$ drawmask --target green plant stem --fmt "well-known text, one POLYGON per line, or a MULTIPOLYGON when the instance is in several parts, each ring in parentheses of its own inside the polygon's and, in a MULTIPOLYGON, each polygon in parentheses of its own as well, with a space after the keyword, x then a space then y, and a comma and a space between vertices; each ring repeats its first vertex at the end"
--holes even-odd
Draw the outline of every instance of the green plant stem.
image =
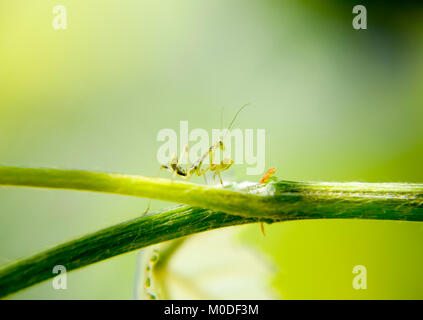
POLYGON ((12 167, 0 167, 0 185, 66 189, 109 193, 149 198, 186 204, 192 206, 206 208, 246 217, 261 217, 283 219, 287 220, 313 218, 351 218, 423 221, 423 184, 385 183, 334 183, 281 181, 263 186, 254 186, 248 189, 230 190, 164 179, 130 175, 99 173, 75 170, 44 169, 12 167))
POLYGON ((115 256, 169 240, 204 231, 222 227, 257 222, 258 219, 235 216, 204 209, 183 206, 177 208, 169 209, 162 212, 124 222, 74 240, 19 261, 0 269, 0 297, 4 297, 20 290, 56 276, 52 272, 54 265, 63 265, 69 271, 89 265, 115 256))
POLYGON ((240 187, 234 183, 231 190, 178 182, 171 180, 128 175, 97 173, 73 170, 39 169, 12 167, 0 167, 0 185, 67 189, 110 193, 143 197, 183 203, 208 209, 184 207, 164 211, 160 213, 128 221, 66 243, 0 269, 0 298, 55 276, 51 271, 55 265, 63 265, 70 271, 126 252, 195 233, 222 227, 262 221, 271 222, 297 219, 350 218, 423 221, 423 184, 381 183, 334 183, 282 181, 265 185, 254 185, 250 187, 240 187))

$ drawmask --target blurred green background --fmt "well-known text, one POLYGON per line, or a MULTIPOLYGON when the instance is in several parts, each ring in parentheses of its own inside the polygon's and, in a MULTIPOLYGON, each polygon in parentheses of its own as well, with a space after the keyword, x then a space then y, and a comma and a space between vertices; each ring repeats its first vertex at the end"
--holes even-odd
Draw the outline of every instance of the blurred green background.
MULTIPOLYGON (((83 0, 16 0, 0 2, 0 164, 104 171, 158 176, 157 132, 164 127, 179 130, 179 120, 188 120, 191 126, 209 130, 220 127, 221 108, 225 108, 224 119, 226 124, 241 104, 252 102, 237 119, 236 128, 266 128, 266 168, 277 167, 277 177, 288 180, 365 181, 374 182, 423 182, 423 104, 423 6, 417 2, 401 0, 401 7, 387 1, 344 1, 160 0, 83 0), (368 30, 353 30, 352 7, 357 4, 367 5, 368 30), (55 5, 66 5, 68 17, 68 30, 53 30, 53 9, 55 5)), ((203 297, 224 298, 423 299, 423 227, 422 223, 344 220, 291 222, 266 226, 266 236, 261 235, 259 225, 213 231, 190 239, 179 251, 171 268, 195 284, 198 275, 207 276, 207 270, 227 270, 213 274, 215 281, 201 281, 203 297), (352 286, 354 265, 364 265, 367 269, 367 290, 355 290, 352 286), (206 270, 202 264, 205 257, 212 257, 206 270), (245 254, 238 258, 240 246, 245 254)), ((2 187, 0 191, 0 264, 6 263, 84 234, 141 215, 147 204, 146 200, 119 196, 62 191, 2 187)), ((67 290, 54 290, 49 281, 14 295, 18 299, 132 299, 133 293, 136 253, 130 253, 69 273, 67 290)), ((261 177, 245 176, 245 166, 237 165, 223 175, 227 181, 257 180, 261 177)), ((153 210, 170 204, 154 201, 153 210)), ((182 294, 176 288, 173 298, 190 297, 182 294)))

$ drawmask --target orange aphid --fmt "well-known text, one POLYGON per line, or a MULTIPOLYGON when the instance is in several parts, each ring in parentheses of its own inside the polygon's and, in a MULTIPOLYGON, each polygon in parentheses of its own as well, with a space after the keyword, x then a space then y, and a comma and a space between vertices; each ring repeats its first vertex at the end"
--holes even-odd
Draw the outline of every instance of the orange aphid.
POLYGON ((276 171, 276 169, 274 168, 270 168, 260 180, 259 184, 265 184, 271 177, 276 171))
MULTIPOLYGON (((273 175, 276 171, 276 169, 274 168, 270 168, 264 175, 260 180, 259 184, 264 184, 268 182, 268 181, 273 175)), ((265 235, 265 231, 264 224, 262 221, 260 224, 261 231, 263 235, 264 237, 265 235)))

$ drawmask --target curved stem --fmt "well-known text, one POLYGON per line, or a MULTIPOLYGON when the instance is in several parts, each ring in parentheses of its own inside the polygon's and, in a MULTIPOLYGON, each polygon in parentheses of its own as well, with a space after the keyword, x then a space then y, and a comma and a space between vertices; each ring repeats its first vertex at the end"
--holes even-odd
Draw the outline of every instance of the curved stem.
POLYGON ((228 190, 155 178, 116 174, 97 173, 73 170, 42 169, 11 167, 0 167, 0 185, 66 189, 101 192, 144 197, 183 203, 208 209, 194 208, 186 206, 143 217, 119 224, 58 246, 0 269, 0 298, 54 276, 52 270, 55 265, 63 265, 70 271, 126 252, 195 233, 227 226, 264 221, 269 223, 277 221, 301 219, 348 218, 423 221, 423 184, 382 183, 336 183, 280 181, 266 185, 251 185, 245 188, 233 183, 232 190, 228 190))
POLYGON ((241 217, 212 211, 204 209, 182 206, 147 216, 130 220, 82 237, 58 246, 12 264, 0 269, 0 297, 4 297, 20 290, 56 276, 52 271, 55 265, 62 265, 69 271, 89 265, 115 256, 169 240, 204 231, 222 227, 257 222, 258 219, 241 217))
POLYGON ((131 175, 99 173, 75 170, 44 169, 12 167, 0 167, 0 185, 66 189, 109 193, 149 198, 186 204, 192 206, 206 208, 246 217, 262 217, 282 219, 327 218, 351 218, 404 220, 423 221, 423 184, 384 183, 340 183, 298 182, 282 181, 264 186, 254 186, 249 188, 230 190, 175 181, 167 179, 154 178, 131 175))

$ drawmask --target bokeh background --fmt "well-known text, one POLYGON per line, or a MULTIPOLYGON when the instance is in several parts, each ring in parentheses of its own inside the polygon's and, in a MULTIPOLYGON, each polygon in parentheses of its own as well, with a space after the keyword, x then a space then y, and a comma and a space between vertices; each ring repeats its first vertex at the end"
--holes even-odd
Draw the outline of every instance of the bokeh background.
MULTIPOLYGON (((239 106, 248 102, 252 103, 238 118, 236 128, 266 128, 266 167, 276 167, 278 178, 290 180, 397 182, 423 182, 423 6, 418 1, 334 1, 171 0, 46 0, 42 1, 17 0, 0 2, 0 164, 92 170, 158 176, 156 133, 163 128, 179 129, 179 120, 188 120, 191 126, 207 129, 220 128, 221 108, 227 123, 239 106), (368 14, 368 30, 353 30, 352 6, 365 4, 368 14), (59 31, 52 28, 53 8, 57 5, 66 5, 69 29, 59 31)), ((419 299, 423 298, 423 224, 412 222, 360 221, 353 220, 324 221, 283 222, 267 227, 265 238, 256 225, 213 231, 188 239, 176 254, 170 266, 173 275, 180 274, 172 297, 323 299, 419 299), (367 267, 367 290, 354 290, 352 269, 356 264, 367 267), (191 287, 190 294, 177 289, 191 287)), ((7 263, 84 234, 140 215, 148 203, 144 199, 78 192, 1 187, 0 192, 0 264, 7 263)), ((69 273, 67 290, 53 290, 49 281, 10 297, 17 299, 132 299, 137 255, 133 252, 69 273)), ((223 175, 227 181, 257 180, 261 177, 245 176, 245 166, 238 165, 223 175)), ((171 205, 154 200, 152 210, 171 205)))

